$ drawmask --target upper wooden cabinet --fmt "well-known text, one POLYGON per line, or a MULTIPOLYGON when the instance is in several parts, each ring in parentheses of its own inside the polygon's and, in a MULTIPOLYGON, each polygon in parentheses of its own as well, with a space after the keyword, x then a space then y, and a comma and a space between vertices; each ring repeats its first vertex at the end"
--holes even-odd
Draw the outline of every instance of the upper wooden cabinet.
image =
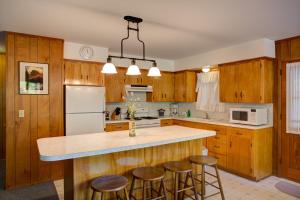
POLYGON ((194 102, 196 99, 196 94, 195 90, 196 86, 196 72, 190 71, 182 71, 178 72, 175 72, 174 79, 175 83, 174 90, 174 100, 177 102, 194 102))
POLYGON ((72 84, 91 85, 95 85, 104 86, 104 75, 100 73, 103 64, 101 63, 93 62, 89 62, 73 60, 65 60, 64 63, 64 83, 67 84, 72 84))
POLYGON ((170 72, 161 72, 162 77, 154 77, 150 78, 152 79, 153 92, 151 93, 147 93, 147 101, 154 102, 170 102, 174 101, 174 73, 170 72))
POLYGON ((266 58, 259 58, 261 59, 256 59, 238 62, 220 65, 220 102, 241 103, 271 103, 273 100, 273 78, 274 74, 273 69, 273 60, 266 58))
POLYGON ((106 96, 106 102, 109 103, 117 102, 121 102, 125 101, 125 84, 126 80, 125 75, 127 69, 119 67, 118 69, 117 67, 117 74, 106 74, 105 77, 106 96))

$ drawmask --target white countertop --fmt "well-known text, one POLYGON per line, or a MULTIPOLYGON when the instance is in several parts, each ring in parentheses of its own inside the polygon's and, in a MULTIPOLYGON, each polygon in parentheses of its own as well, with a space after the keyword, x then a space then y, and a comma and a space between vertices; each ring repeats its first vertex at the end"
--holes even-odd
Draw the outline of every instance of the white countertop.
POLYGON ((38 148, 41 160, 46 161, 54 161, 71 159, 90 156, 105 154, 130 150, 155 146, 186 141, 214 136, 217 132, 178 126, 168 126, 166 127, 156 127, 152 128, 136 129, 137 137, 129 137, 129 133, 128 130, 124 131, 117 131, 108 133, 106 132, 89 134, 70 136, 66 136, 37 139, 38 148))
MULTIPOLYGON (((159 118, 162 120, 163 119, 176 119, 186 121, 203 123, 215 125, 219 125, 231 127, 242 128, 255 130, 258 129, 269 128, 274 126, 270 124, 256 126, 252 125, 235 124, 225 120, 207 119, 200 118, 194 117, 189 118, 185 117, 171 117, 166 116, 166 117, 159 118)), ((130 121, 125 119, 123 120, 112 120, 106 121, 106 124, 117 123, 128 122, 130 121)))

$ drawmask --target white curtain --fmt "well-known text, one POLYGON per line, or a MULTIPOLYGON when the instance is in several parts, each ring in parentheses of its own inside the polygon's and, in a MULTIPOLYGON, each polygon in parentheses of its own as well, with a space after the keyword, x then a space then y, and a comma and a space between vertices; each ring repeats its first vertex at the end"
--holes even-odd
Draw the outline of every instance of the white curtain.
POLYGON ((296 62, 298 63, 293 63, 287 64, 286 69, 286 109, 287 113, 286 120, 286 128, 288 133, 296 134, 300 134, 300 62, 296 62))
POLYGON ((219 98, 219 72, 217 71, 213 71, 215 72, 201 73, 197 74, 197 83, 196 88, 197 96, 196 109, 198 110, 216 112, 224 112, 224 104, 220 103, 219 98))

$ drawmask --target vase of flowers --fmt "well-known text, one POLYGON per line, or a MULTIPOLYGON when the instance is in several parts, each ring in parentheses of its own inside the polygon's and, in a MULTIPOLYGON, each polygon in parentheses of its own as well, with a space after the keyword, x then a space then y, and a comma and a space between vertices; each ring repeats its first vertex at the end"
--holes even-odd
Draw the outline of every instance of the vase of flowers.
POLYGON ((129 103, 128 108, 128 114, 130 119, 129 124, 129 135, 130 137, 134 137, 136 136, 135 127, 135 121, 134 119, 136 111, 136 107, 135 107, 134 103, 129 103))

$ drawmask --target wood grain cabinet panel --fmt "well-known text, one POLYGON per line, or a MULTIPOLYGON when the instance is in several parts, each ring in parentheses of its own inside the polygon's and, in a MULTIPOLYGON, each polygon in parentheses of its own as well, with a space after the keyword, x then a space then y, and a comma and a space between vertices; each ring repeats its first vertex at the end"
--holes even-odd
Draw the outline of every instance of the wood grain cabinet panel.
POLYGON ((182 71, 178 72, 175 72, 174 79, 175 84, 174 89, 174 100, 177 102, 195 102, 196 98, 196 91, 195 93, 196 85, 196 72, 190 71, 182 71))
POLYGON ((173 119, 161 119, 160 122, 160 126, 162 127, 166 126, 170 126, 173 125, 173 119))
POLYGON ((291 52, 291 58, 292 60, 296 60, 300 59, 300 38, 295 38, 293 39, 292 39, 290 43, 291 47, 290 54, 291 52))
POLYGON ((129 128, 129 123, 127 122, 122 123, 124 122, 120 123, 116 123, 106 124, 106 126, 105 131, 108 132, 117 131, 128 130, 129 128))
POLYGON ((273 63, 273 59, 264 58, 256 59, 220 65, 220 98, 221 102, 236 103, 273 103, 273 84, 274 80, 273 63))
POLYGON ((125 74, 127 69, 126 68, 118 67, 117 69, 118 73, 116 74, 106 74, 105 77, 106 98, 106 102, 108 103, 119 102, 124 102, 125 100, 125 74))
POLYGON ((64 83, 67 84, 72 84, 91 85, 104 86, 104 76, 101 72, 101 69, 103 65, 102 63, 71 60, 64 60, 64 83))

